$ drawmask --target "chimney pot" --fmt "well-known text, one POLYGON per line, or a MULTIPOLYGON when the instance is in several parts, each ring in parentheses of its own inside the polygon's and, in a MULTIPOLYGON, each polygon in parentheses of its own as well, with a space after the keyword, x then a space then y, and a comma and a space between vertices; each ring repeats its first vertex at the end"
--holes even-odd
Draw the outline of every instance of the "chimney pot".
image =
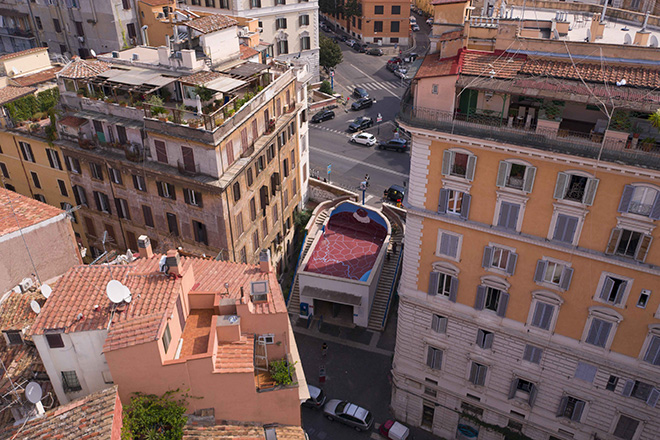
POLYGON ((178 250, 168 250, 166 256, 166 264, 169 268, 169 273, 178 276, 182 276, 183 274, 182 266, 180 256, 178 250))
POLYGON ((150 258, 153 256, 153 252, 150 240, 147 235, 141 235, 138 239, 138 246, 139 254, 141 258, 150 258))
POLYGON ((273 269, 271 264, 271 260, 270 249, 266 249, 261 251, 259 257, 260 267, 260 271, 263 273, 268 273, 272 272, 273 269))

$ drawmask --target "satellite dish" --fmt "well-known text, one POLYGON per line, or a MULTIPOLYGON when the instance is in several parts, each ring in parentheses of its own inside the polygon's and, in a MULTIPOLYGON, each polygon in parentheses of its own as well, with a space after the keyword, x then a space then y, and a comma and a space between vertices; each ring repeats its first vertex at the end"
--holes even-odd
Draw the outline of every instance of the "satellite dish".
POLYGON ((90 52, 93 57, 96 58, 97 56, 96 52, 92 49, 91 48, 90 52))
POLYGON ((30 303, 30 306, 32 310, 33 311, 37 314, 39 314, 41 310, 41 306, 34 300, 33 299, 30 303))
POLYGON ((632 44, 632 36, 631 38, 630 34, 626 33, 624 36, 624 45, 628 45, 632 44))
POLYGON ((41 287, 41 292, 43 296, 47 299, 48 299, 52 292, 52 288, 47 284, 43 284, 41 287))
POLYGON ((35 404, 39 402, 43 396, 43 392, 41 386, 36 382, 33 381, 28 383, 25 389, 25 395, 27 399, 30 403, 35 404))
POLYGON ((123 295, 122 299, 126 302, 129 303, 131 302, 132 296, 130 290, 127 286, 123 286, 123 295))
POLYGON ((658 47, 659 44, 658 39, 655 35, 652 35, 650 41, 650 47, 658 47))
POLYGON ((111 302, 117 304, 122 302, 124 298, 125 294, 124 290, 125 286, 119 281, 115 280, 111 280, 106 287, 106 291, 107 295, 111 302))

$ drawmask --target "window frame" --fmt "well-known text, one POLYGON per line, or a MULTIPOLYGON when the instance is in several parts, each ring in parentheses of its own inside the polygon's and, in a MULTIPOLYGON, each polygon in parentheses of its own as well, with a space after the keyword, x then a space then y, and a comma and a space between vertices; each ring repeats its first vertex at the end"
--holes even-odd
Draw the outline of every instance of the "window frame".
POLYGON ((528 313, 528 317, 525 325, 535 331, 553 333, 557 322, 559 313, 564 301, 562 297, 553 292, 545 291, 534 291, 532 294, 532 299, 528 313), (551 311, 552 315, 547 319, 547 328, 541 325, 544 321, 544 316, 547 312, 547 307, 552 307, 551 311), (542 303, 544 309, 541 313, 539 307, 542 303), (542 315, 538 315, 539 311, 542 315), (538 326, 537 323, 537 317, 538 319, 538 326))
POLYGON ((435 346, 427 345, 425 350, 426 354, 426 359, 425 364, 426 368, 435 371, 442 371, 442 366, 444 355, 444 350, 435 346))
POLYGON ((617 211, 623 215, 629 216, 633 218, 652 221, 660 219, 660 189, 656 186, 644 183, 634 183, 625 185, 620 200, 617 211), (656 195, 653 202, 650 207, 649 215, 631 212, 630 208, 636 193, 639 189, 648 190, 652 190, 656 192, 656 195))
POLYGON ((503 318, 506 316, 506 312, 510 296, 507 290, 510 288, 510 284, 498 277, 490 276, 481 277, 481 282, 477 288, 477 294, 475 300, 474 308, 479 311, 487 310, 490 312, 495 313, 498 317, 503 318), (488 302, 488 296, 493 294, 492 290, 496 290, 499 292, 497 302, 496 311, 486 306, 488 302))
POLYGON ((468 371, 468 381, 474 386, 485 386, 488 374, 489 366, 474 360, 470 360, 470 368, 468 371))
POLYGON ((639 359, 646 364, 653 366, 660 366, 660 325, 656 324, 650 324, 649 327, 649 331, 646 337, 643 345, 640 351, 639 359), (652 355, 652 352, 655 347, 655 354, 653 362, 649 362, 648 358, 652 355))
POLYGON ((605 251, 605 254, 630 260, 631 259, 639 262, 644 263, 648 255, 651 246, 653 242, 653 236, 650 231, 635 227, 636 225, 618 222, 617 226, 612 229, 605 251), (622 254, 618 252, 622 240, 626 232, 635 233, 640 234, 639 240, 636 246, 633 256, 622 254))
POLYGON ((82 386, 79 379, 76 370, 68 370, 66 371, 61 371, 62 386, 65 393, 70 393, 82 391, 82 386), (75 379, 75 383, 69 383, 74 381, 75 379))
POLYGON ((442 168, 441 173, 444 177, 456 179, 462 181, 473 182, 476 170, 477 156, 468 150, 456 148, 451 148, 443 151, 442 168), (455 165, 456 154, 462 154, 467 156, 467 159, 465 169, 465 174, 461 175, 453 172, 455 165))
POLYGON ((549 288, 564 291, 570 290, 574 270, 571 266, 571 263, 549 257, 544 256, 537 261, 536 267, 534 273, 534 282, 539 285, 549 288), (546 281, 546 277, 551 263, 556 268, 560 265, 562 269, 558 284, 551 281, 546 281))
POLYGON ((438 229, 438 233, 437 237, 435 255, 440 258, 445 258, 456 262, 460 261, 462 247, 463 235, 449 230, 438 229), (446 251, 448 246, 452 246, 455 242, 455 256, 447 253, 443 253, 443 245, 446 251), (445 236, 450 237, 452 238, 445 238, 445 236))
POLYGON ((430 329, 434 334, 441 335, 446 335, 447 331, 448 323, 448 317, 440 315, 433 313, 435 314, 431 314, 431 320, 430 329))
POLYGON ((558 172, 554 190, 553 193, 553 198, 564 203, 568 203, 578 206, 592 206, 594 202, 599 184, 599 180, 592 175, 583 171, 577 170, 566 171, 558 172), (569 187, 572 176, 582 177, 587 179, 585 186, 584 193, 581 201, 565 198, 569 187))
POLYGON ((610 272, 603 271, 600 276, 595 292, 592 298, 594 301, 606 304, 611 307, 621 308, 625 308, 631 292, 634 279, 610 272), (620 285, 617 293, 617 297, 612 301, 607 300, 602 297, 607 285, 608 279, 616 279, 624 283, 623 291, 621 293, 621 287, 620 285))
MULTIPOLYGON (((588 346, 598 350, 609 350, 617 331, 618 325, 624 318, 619 313, 612 309, 600 306, 593 306, 589 308, 589 315, 586 322, 580 342, 585 346, 588 346), (610 325, 607 336, 605 339, 603 346, 593 343, 599 341, 590 342, 587 340, 591 338, 592 328, 596 320, 610 325)), ((598 339, 598 333, 594 336, 598 339)), ((600 328, 597 332, 601 332, 600 328)))
POLYGON ((560 401, 556 416, 562 418, 566 418, 572 421, 579 423, 582 418, 587 405, 587 402, 581 399, 574 397, 571 395, 563 395, 560 401), (571 399, 573 400, 571 412, 570 416, 566 414, 567 409, 571 399))
POLYGON ((640 430, 640 426, 644 425, 642 421, 635 418, 629 416, 625 414, 619 413, 618 417, 612 427, 611 431, 611 435, 617 439, 626 440, 634 440, 638 438, 640 430), (622 437, 615 434, 618 429, 622 419, 624 417, 632 421, 637 422, 637 424, 631 436, 629 437, 622 437))
POLYGON ((518 255, 515 248, 513 248, 495 243, 490 243, 484 247, 484 252, 482 258, 482 268, 493 271, 497 273, 513 276, 514 275, 517 264, 518 255), (499 252, 500 260, 503 252, 508 252, 507 260, 504 268, 493 265, 493 261, 497 252, 499 252))
POLYGON ((515 159, 507 159, 499 162, 498 172, 496 182, 496 186, 499 188, 523 193, 524 194, 530 194, 533 189, 537 168, 532 165, 528 162, 515 159), (519 166, 524 166, 525 168, 522 179, 522 183, 520 188, 515 187, 508 184, 511 177, 511 173, 514 165, 519 166))

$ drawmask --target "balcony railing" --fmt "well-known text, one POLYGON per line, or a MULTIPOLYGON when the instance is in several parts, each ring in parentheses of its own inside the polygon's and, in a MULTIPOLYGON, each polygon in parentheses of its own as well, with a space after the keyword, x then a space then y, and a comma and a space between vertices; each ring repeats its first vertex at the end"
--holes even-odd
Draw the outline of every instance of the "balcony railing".
POLYGON ((610 162, 622 162, 629 165, 641 166, 660 170, 660 150, 654 147, 632 148, 630 143, 623 143, 605 138, 602 142, 586 133, 580 133, 563 130, 559 130, 555 133, 547 132, 538 132, 532 129, 508 127, 506 121, 502 119, 500 124, 496 121, 501 118, 487 118, 481 123, 479 118, 467 120, 446 111, 413 106, 410 96, 405 97, 398 115, 398 121, 419 128, 434 130, 452 134, 502 142, 521 146, 604 160, 610 162))

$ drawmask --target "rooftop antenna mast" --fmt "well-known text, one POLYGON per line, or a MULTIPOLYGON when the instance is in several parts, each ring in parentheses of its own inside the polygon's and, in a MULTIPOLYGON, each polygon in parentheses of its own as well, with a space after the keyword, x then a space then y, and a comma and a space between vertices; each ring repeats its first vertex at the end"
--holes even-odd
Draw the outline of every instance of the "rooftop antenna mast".
POLYGON ((600 21, 601 24, 605 22, 605 19, 607 10, 608 0, 602 0, 604 1, 603 5, 603 9, 601 14, 600 21))

